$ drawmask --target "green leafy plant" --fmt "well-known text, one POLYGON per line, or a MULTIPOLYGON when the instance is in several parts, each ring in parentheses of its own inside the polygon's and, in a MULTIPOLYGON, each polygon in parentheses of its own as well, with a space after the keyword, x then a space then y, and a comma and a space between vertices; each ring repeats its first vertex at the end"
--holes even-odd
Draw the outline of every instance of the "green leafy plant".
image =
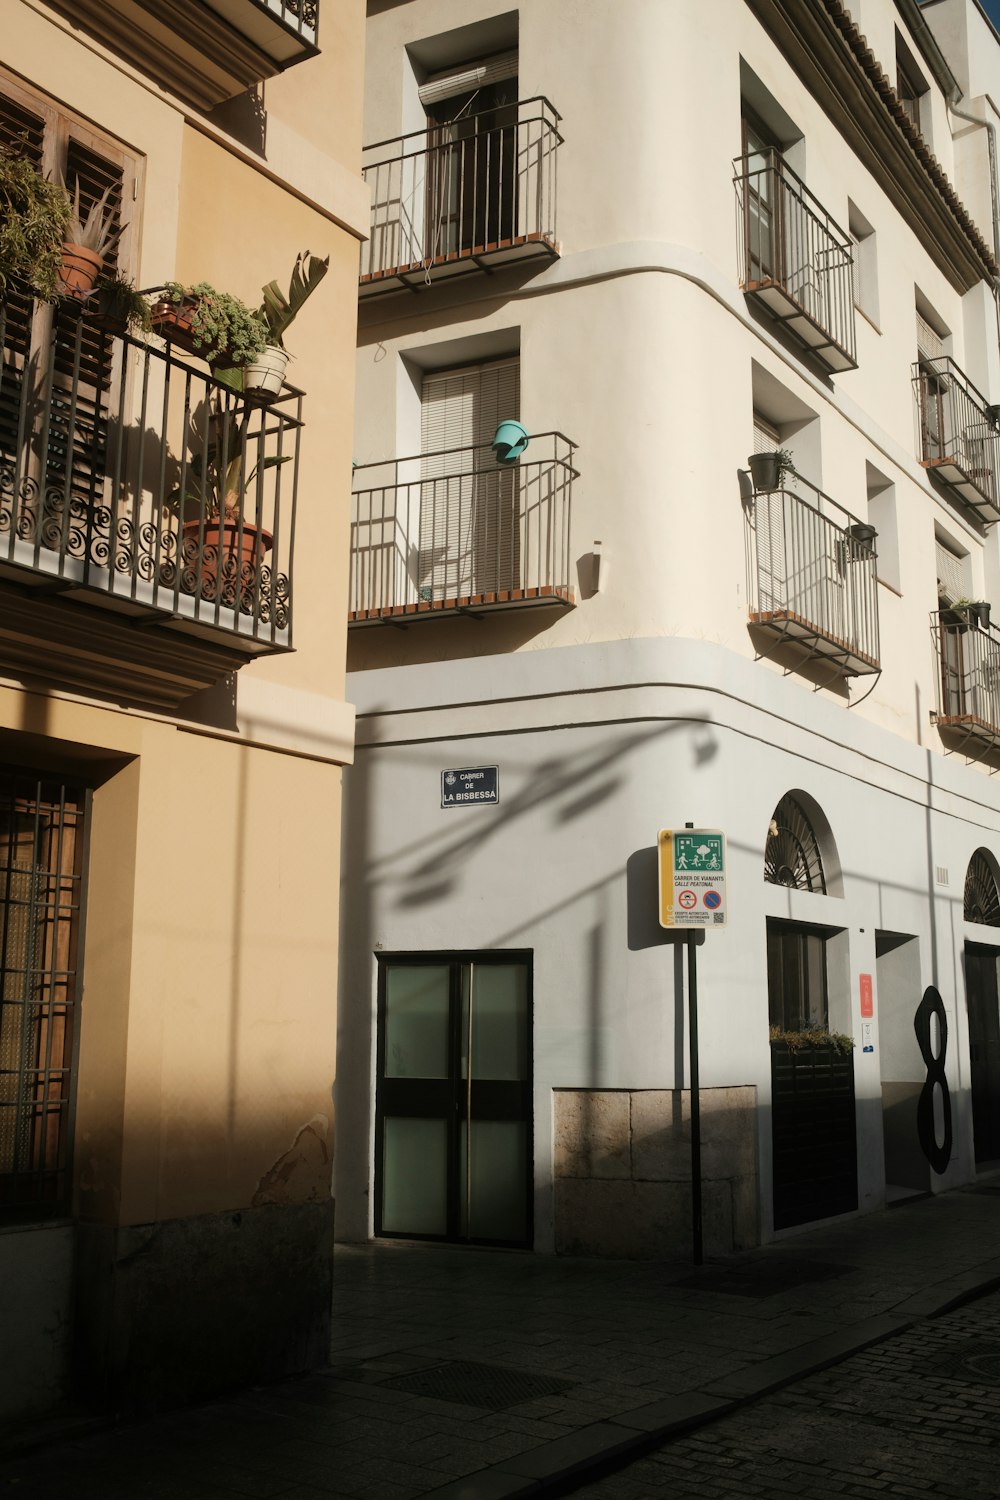
POLYGON ((321 259, 306 250, 298 254, 293 268, 287 297, 280 289, 276 281, 271 281, 262 290, 263 302, 256 315, 267 327, 269 344, 284 348, 283 336, 306 301, 313 293, 328 271, 330 258, 321 259))
POLYGON ((798 1053, 804 1051, 830 1048, 847 1057, 853 1052, 855 1044, 853 1038, 846 1034, 832 1031, 819 1027, 811 1027, 801 1030, 788 1030, 775 1026, 770 1026, 770 1042, 786 1045, 791 1053, 798 1053))
POLYGON ((176 282, 168 282, 163 291, 164 300, 176 306, 192 303, 191 319, 192 337, 195 348, 231 367, 252 362, 263 351, 268 341, 268 332, 264 321, 237 298, 204 282, 186 286, 176 282))
POLYGON ((208 424, 209 441, 203 451, 191 458, 187 467, 185 484, 174 489, 167 501, 185 520, 196 519, 203 515, 208 519, 221 519, 231 523, 238 523, 243 507, 244 497, 256 480, 258 473, 290 461, 291 455, 268 455, 253 463, 251 453, 247 451, 247 434, 250 412, 240 416, 220 404, 211 413, 208 424))
POLYGON ((53 301, 57 298, 57 274, 62 262, 62 245, 66 242, 71 219, 71 206, 68 195, 62 185, 42 177, 28 160, 0 146, 0 290, 6 290, 8 277, 25 282, 44 300, 53 301))
POLYGON ((81 215, 80 198, 80 179, 76 178, 72 202, 72 213, 67 241, 104 258, 112 252, 127 227, 125 223, 115 226, 115 206, 109 202, 114 184, 109 185, 99 199, 95 200, 85 218, 81 215))
POLYGON ((149 302, 136 289, 133 282, 116 271, 101 272, 96 281, 94 301, 91 305, 106 322, 137 334, 149 333, 152 325, 149 302))

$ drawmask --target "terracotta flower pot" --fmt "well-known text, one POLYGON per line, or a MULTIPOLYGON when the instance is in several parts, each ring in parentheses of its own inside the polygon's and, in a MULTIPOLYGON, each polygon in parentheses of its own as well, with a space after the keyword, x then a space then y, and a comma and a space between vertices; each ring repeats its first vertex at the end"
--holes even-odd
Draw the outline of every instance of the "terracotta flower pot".
POLYGON ((63 261, 57 272, 57 278, 61 295, 70 296, 81 299, 92 291, 96 278, 103 267, 104 261, 102 256, 80 245, 66 243, 63 247, 63 261))
POLYGON ((214 603, 218 595, 224 607, 238 608, 244 613, 253 613, 261 588, 261 567, 264 556, 271 548, 273 540, 271 532, 244 522, 241 532, 238 522, 217 517, 203 522, 197 520, 186 522, 182 528, 182 554, 184 578, 192 584, 184 592, 193 592, 206 601, 214 603), (203 545, 199 557, 199 541, 203 545))
POLYGON ((156 302, 151 309, 151 322, 153 331, 171 343, 198 357, 208 360, 217 352, 217 346, 213 344, 195 345, 194 319, 198 305, 197 298, 187 297, 177 303, 165 298, 156 302))

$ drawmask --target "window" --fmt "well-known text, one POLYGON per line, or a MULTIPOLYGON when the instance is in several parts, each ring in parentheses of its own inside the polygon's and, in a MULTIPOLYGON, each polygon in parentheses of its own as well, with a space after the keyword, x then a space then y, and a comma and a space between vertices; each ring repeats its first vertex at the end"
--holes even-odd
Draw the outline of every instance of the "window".
POLYGON ((870 463, 866 462, 867 518, 877 533, 878 578, 898 591, 901 589, 896 496, 894 484, 870 463))
POLYGON ((811 1028, 828 1029, 827 946, 828 936, 825 930, 769 919, 767 923, 767 951, 769 1018, 770 1025, 786 1031, 799 1031, 811 1028))
POLYGON ((852 287, 854 304, 874 325, 878 323, 878 295, 875 233, 870 223, 849 200, 848 211, 849 231, 853 246, 852 267, 852 287))
POLYGON ((64 1212, 68 1209, 71 1110, 73 1103, 73 1064, 78 992, 86 793, 20 773, 0 771, 0 1210, 4 1217, 64 1212))
POLYGON ((907 45, 897 30, 896 37, 896 71, 897 75, 896 90, 897 96, 907 116, 914 127, 926 135, 924 118, 925 112, 923 100, 928 91, 928 85, 907 45))

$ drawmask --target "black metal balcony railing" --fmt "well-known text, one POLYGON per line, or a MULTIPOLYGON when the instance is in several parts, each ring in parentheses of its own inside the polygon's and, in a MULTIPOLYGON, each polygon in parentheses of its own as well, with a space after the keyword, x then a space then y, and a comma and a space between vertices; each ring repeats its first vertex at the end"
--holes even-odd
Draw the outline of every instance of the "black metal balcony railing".
POLYGON ((1000 633, 995 627, 978 625, 969 607, 954 606, 931 613, 931 629, 938 665, 938 726, 943 729, 962 732, 969 739, 989 748, 1000 748, 1000 633))
POLYGON ((570 606, 574 601, 570 578, 570 535, 573 444, 557 431, 532 436, 530 453, 511 466, 499 465, 486 444, 360 466, 356 471, 352 527, 349 623, 354 624, 541 605, 570 606))
POLYGON ((64 301, 55 315, 14 292, 0 310, 0 576, 94 604, 104 598, 108 611, 219 642, 247 657, 291 647, 291 583, 302 393, 289 389, 269 407, 235 393, 169 352, 105 330, 89 314, 64 301))
POLYGON ((1000 454, 1000 411, 990 406, 950 357, 921 358, 913 367, 913 383, 918 413, 921 463, 958 498, 968 505, 982 522, 990 524, 1000 521, 1000 480, 997 473, 1000 454))
POLYGON ((406 286, 416 287, 455 275, 531 258, 556 256, 556 167, 560 117, 546 98, 538 97, 374 144, 364 151, 363 174, 372 192, 371 234, 361 256, 360 291, 362 296, 406 286))
POLYGON ((873 529, 860 523, 834 501, 796 475, 795 484, 809 493, 809 500, 787 488, 754 494, 746 503, 747 573, 750 624, 775 638, 802 646, 812 654, 837 664, 844 675, 870 674, 880 671, 875 536, 873 529))
POLYGON ((851 241, 784 160, 780 151, 773 149, 735 159, 734 176, 738 207, 741 288, 776 317, 793 336, 832 372, 857 368, 851 241))

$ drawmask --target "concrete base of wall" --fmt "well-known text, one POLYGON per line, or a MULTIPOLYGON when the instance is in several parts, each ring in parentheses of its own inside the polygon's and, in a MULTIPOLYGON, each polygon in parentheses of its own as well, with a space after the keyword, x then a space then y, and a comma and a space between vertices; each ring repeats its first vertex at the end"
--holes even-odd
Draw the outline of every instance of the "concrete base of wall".
POLYGON ((78 1290, 76 1360, 80 1395, 88 1404, 122 1412, 138 1412, 201 1398, 225 1389, 275 1379, 322 1365, 328 1360, 332 1287, 333 1201, 324 1203, 266 1207, 118 1229, 92 1225, 78 1226, 78 1290))
MULTIPOLYGON (((554 1096, 555 1158, 555 1236, 557 1253, 637 1259, 658 1259, 689 1249, 691 1240, 690 1143, 690 1095, 680 1090, 556 1090, 554 1096)), ((717 1256, 759 1244, 756 1089, 747 1086, 701 1090, 703 1218, 705 1252, 717 1256)))
POLYGON ((0 1365, 0 1426, 14 1424, 45 1414, 59 1406, 69 1383, 71 1356, 74 1229, 69 1223, 6 1228, 0 1235, 0 1340, 4 1352, 0 1365))

